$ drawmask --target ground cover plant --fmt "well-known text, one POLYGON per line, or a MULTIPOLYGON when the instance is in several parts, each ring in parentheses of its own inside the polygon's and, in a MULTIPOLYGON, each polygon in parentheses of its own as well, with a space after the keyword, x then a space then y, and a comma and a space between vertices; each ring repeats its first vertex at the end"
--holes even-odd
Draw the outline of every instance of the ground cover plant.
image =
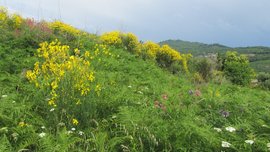
MULTIPOLYGON (((234 85, 221 74, 217 76, 218 72, 209 67, 207 72, 211 73, 211 80, 208 73, 203 74, 202 66, 191 67, 192 63, 192 55, 180 53, 166 45, 161 46, 153 42, 140 42, 134 34, 115 31, 104 34, 100 36, 84 32, 60 21, 50 22, 39 22, 29 19, 24 19, 17 15, 11 15, 5 9, 1 9, 0 14, 0 111, 0 151, 60 151, 200 151, 268 151, 270 147, 270 125, 269 113, 270 93, 258 87, 251 86, 245 81, 244 85, 234 85), (194 75, 201 77, 202 81, 194 81, 194 75)), ((208 65, 207 60, 198 64, 208 65)))

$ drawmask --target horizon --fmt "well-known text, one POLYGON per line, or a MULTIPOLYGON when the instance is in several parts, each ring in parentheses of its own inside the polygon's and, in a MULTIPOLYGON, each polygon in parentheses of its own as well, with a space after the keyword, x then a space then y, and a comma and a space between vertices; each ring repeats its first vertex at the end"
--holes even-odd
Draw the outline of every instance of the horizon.
POLYGON ((51 0, 37 0, 39 1, 29 0, 22 1, 16 0, 12 1, 2 0, 0 6, 6 7, 9 11, 17 13, 25 17, 29 17, 38 20, 44 20, 49 21, 56 20, 60 20, 73 26, 91 33, 95 33, 99 34, 110 31, 117 30, 125 32, 131 32, 135 34, 142 40, 151 40, 155 42, 159 42, 169 40, 181 40, 191 42, 197 42, 207 44, 218 44, 230 47, 248 47, 257 46, 270 47, 270 19, 266 18, 270 11, 267 6, 270 6, 270 1, 263 0, 259 3, 253 0, 247 1, 240 0, 236 2, 232 0, 227 1, 223 0, 219 2, 215 2, 211 0, 206 0, 205 2, 201 2, 194 0, 188 2, 182 1, 170 0, 167 2, 150 0, 148 1, 139 0, 135 1, 127 1, 119 0, 112 2, 106 0, 94 1, 90 3, 83 0, 72 1, 72 0, 63 1, 59 0, 55 3, 51 0), (249 10, 260 10, 256 12, 252 12, 249 10))

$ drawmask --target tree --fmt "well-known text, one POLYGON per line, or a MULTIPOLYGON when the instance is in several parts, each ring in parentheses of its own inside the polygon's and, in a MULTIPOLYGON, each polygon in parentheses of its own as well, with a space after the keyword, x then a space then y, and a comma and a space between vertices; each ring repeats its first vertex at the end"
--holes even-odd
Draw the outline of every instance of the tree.
POLYGON ((227 51, 225 58, 224 67, 224 71, 225 75, 232 83, 242 85, 246 85, 250 83, 252 78, 254 77, 254 71, 251 67, 250 68, 249 61, 246 56, 242 55, 238 55, 238 53, 236 52, 227 51))

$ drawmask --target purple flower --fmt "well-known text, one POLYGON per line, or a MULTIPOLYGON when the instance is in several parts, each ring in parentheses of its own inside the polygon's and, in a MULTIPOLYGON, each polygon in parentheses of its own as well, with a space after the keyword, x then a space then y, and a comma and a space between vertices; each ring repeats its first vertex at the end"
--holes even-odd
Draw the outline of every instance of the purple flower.
POLYGON ((188 93, 191 95, 194 93, 193 90, 189 90, 188 93))
POLYGON ((226 118, 229 117, 230 114, 229 111, 221 110, 221 112, 220 112, 222 116, 226 118))

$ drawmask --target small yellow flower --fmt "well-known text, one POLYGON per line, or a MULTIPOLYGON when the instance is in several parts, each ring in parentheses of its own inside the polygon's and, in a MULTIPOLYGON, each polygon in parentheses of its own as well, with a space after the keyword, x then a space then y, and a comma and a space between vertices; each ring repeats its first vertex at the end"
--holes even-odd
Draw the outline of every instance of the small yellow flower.
POLYGON ((78 125, 79 123, 77 119, 73 118, 72 121, 72 122, 74 125, 78 125))
POLYGON ((89 57, 90 56, 90 52, 88 51, 86 51, 84 55, 85 57, 89 57))
POLYGON ((55 90, 58 86, 57 82, 55 81, 54 80, 51 84, 52 89, 55 90))
POLYGON ((221 96, 219 91, 216 91, 215 95, 216 97, 220 97, 221 96))
POLYGON ((80 51, 77 47, 74 51, 75 54, 78 55, 80 54, 80 51))
POLYGON ((24 122, 19 122, 19 124, 17 124, 21 127, 24 127, 28 125, 24 122))

